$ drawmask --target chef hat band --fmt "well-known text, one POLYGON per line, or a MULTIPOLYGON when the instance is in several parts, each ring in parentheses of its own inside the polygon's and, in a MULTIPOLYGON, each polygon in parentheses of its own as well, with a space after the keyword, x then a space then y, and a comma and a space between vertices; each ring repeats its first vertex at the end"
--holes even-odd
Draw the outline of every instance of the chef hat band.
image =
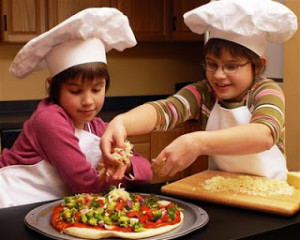
POLYGON ((209 39, 214 38, 224 39, 230 41, 237 43, 251 50, 260 56, 262 56, 267 46, 267 42, 263 39, 265 39, 264 36, 256 36, 254 42, 252 38, 248 38, 242 37, 238 35, 231 35, 225 32, 221 32, 217 31, 218 32, 212 31, 210 32, 209 33, 209 39))
POLYGON ((184 14, 184 19, 185 23, 190 29, 192 31, 198 34, 209 33, 209 38, 219 38, 235 42, 248 48, 260 56, 264 54, 266 47, 269 42, 278 43, 283 43, 292 37, 298 29, 297 16, 288 8, 282 4, 271 0, 219 0, 217 1, 213 1, 192 10, 184 14))
POLYGON ((85 63, 94 62, 101 62, 106 63, 106 56, 105 47, 103 43, 100 39, 96 38, 92 38, 85 40, 75 40, 69 41, 59 45, 51 50, 47 55, 45 59, 46 61, 48 70, 51 76, 53 76, 64 70, 77 65, 85 63))

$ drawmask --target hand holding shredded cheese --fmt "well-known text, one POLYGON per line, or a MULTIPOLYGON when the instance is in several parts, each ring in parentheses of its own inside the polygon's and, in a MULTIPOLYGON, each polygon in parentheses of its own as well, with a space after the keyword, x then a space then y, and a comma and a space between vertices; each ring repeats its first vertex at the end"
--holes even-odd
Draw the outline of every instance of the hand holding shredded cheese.
MULTIPOLYGON (((125 141, 125 148, 114 148, 113 156, 114 158, 115 159, 121 162, 123 166, 128 165, 126 164, 130 163, 130 157, 133 156, 132 151, 133 146, 129 141, 125 141)), ((108 172, 107 172, 105 167, 103 166, 98 165, 98 175, 102 177, 107 180, 108 180, 109 176, 108 172)))
POLYGON ((114 148, 114 152, 113 155, 114 159, 115 159, 119 161, 124 165, 128 164, 130 161, 130 157, 133 156, 132 151, 133 146, 129 141, 125 141, 125 149, 121 148, 114 148))

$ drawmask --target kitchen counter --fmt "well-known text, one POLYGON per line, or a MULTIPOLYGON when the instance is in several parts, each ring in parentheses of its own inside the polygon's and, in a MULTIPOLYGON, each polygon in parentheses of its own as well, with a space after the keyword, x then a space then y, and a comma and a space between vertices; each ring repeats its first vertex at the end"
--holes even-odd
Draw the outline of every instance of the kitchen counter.
MULTIPOLYGON (((270 240, 295 239, 295 236, 300 236, 300 212, 290 217, 285 217, 237 208, 226 206, 218 205, 200 201, 180 199, 197 205, 206 211, 209 216, 209 222, 203 227, 185 236, 178 238, 180 240, 197 240, 201 239, 206 240, 249 239, 270 240)), ((7 240, 36 240, 46 240, 50 239, 28 228, 24 223, 24 218, 29 211, 45 203, 36 203, 34 204, 24 205, 10 208, 0 209, 0 226, 1 238, 7 240)), ((162 194, 158 191, 151 188, 147 188, 149 192, 154 192, 158 194, 162 194)))

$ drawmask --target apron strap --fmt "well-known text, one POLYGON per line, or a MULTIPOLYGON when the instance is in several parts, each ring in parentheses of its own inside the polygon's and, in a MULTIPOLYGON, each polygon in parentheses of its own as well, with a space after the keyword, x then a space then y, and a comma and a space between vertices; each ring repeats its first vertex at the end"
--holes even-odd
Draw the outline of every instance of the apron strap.
POLYGON ((89 133, 92 133, 90 123, 88 121, 87 125, 89 133))

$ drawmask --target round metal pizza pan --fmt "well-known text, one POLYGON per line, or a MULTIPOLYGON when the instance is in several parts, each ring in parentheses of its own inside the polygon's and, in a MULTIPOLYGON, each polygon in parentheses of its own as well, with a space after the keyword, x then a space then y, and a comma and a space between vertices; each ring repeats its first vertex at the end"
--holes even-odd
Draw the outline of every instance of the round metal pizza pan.
MULTIPOLYGON (((183 236, 204 226, 208 223, 209 217, 205 210, 193 204, 169 197, 157 195, 160 199, 172 201, 182 208, 184 216, 183 223, 177 228, 169 232, 151 237, 145 238, 143 239, 152 240, 164 240, 173 239, 178 237, 183 236)), ((71 236, 64 234, 62 234, 52 227, 51 223, 51 217, 54 207, 58 205, 63 200, 60 200, 42 205, 30 211, 25 217, 24 221, 27 226, 45 236, 52 238, 52 239, 75 240, 84 239, 71 236)), ((120 240, 120 238, 109 238, 109 240, 120 240)), ((146 196, 150 194, 148 194, 141 194, 146 196)))

